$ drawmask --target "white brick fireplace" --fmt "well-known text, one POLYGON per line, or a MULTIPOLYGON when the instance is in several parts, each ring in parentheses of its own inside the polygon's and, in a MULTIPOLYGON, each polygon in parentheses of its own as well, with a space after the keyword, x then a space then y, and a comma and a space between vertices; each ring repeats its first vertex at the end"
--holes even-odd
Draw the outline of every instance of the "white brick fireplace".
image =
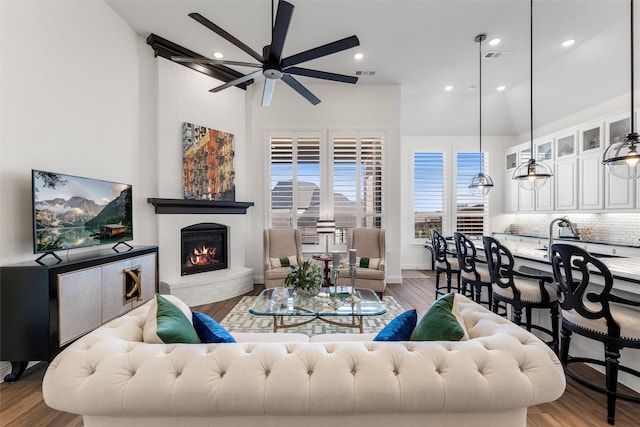
POLYGON ((190 306, 195 306, 223 300, 243 294, 253 289, 253 269, 245 267, 245 240, 243 231, 246 227, 246 215, 192 214, 158 214, 159 244, 159 261, 160 293, 175 295, 190 306), (229 268, 201 273, 181 276, 181 228, 204 222, 213 222, 228 226, 228 246, 229 268))

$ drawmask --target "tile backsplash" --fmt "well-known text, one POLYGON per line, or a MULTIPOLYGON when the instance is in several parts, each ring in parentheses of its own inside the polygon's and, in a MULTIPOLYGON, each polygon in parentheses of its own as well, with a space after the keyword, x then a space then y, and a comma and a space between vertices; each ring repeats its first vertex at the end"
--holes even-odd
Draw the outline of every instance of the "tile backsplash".
MULTIPOLYGON (((554 214, 517 214, 515 222, 522 229, 522 234, 527 235, 543 237, 548 237, 550 222, 555 218, 567 216, 569 220, 578 227, 591 227, 592 231, 591 241, 598 242, 634 246, 640 246, 640 212, 633 213, 613 213, 591 214, 570 214, 564 215, 556 213, 554 214)), ((557 225, 554 225, 553 233, 557 236, 558 230, 557 225)))

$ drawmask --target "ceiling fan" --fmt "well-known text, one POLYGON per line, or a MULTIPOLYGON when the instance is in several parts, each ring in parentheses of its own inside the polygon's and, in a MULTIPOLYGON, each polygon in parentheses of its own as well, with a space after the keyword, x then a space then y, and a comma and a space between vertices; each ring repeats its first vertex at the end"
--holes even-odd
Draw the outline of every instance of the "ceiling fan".
POLYGON ((216 64, 260 68, 260 69, 214 88, 209 92, 217 92, 263 75, 265 80, 262 102, 262 106, 270 105, 276 81, 280 79, 315 106, 321 101, 298 81, 292 75, 302 76, 353 84, 357 83, 358 77, 298 67, 296 65, 315 59, 336 53, 359 45, 359 40, 355 35, 304 51, 282 59, 283 50, 294 7, 293 5, 283 0, 279 0, 278 7, 272 30, 272 37, 271 44, 264 47, 261 55, 217 25, 207 19, 198 13, 190 13, 189 16, 253 57, 259 64, 244 62, 203 58, 180 57, 176 56, 171 58, 174 62, 182 62, 216 64))

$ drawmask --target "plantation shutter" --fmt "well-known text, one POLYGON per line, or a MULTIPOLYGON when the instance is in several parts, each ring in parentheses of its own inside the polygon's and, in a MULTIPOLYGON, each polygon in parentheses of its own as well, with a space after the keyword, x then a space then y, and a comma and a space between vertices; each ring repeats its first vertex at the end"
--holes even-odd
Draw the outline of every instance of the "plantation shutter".
POLYGON ((468 187, 473 177, 480 172, 480 162, 485 162, 484 166, 484 170, 488 169, 486 162, 486 154, 477 152, 457 152, 456 175, 456 230, 469 236, 474 236, 481 237, 484 233, 484 226, 485 218, 488 214, 488 198, 482 195, 474 195, 470 192, 468 187))
POLYGON ((340 137, 334 137, 332 141, 332 154, 333 204, 334 216, 338 233, 337 242, 346 242, 346 229, 359 227, 380 228, 382 224, 383 201, 384 157, 384 140, 382 136, 375 135, 363 137, 356 136, 340 137))
POLYGON ((320 136, 297 135, 295 136, 271 136, 270 141, 270 152, 271 228, 299 228, 303 237, 303 243, 319 243, 315 228, 319 218, 320 190, 320 136))
POLYGON ((413 157, 413 185, 414 237, 420 239, 429 238, 430 234, 430 229, 433 228, 441 232, 444 225, 444 215, 446 179, 445 154, 441 152, 414 152, 413 157))

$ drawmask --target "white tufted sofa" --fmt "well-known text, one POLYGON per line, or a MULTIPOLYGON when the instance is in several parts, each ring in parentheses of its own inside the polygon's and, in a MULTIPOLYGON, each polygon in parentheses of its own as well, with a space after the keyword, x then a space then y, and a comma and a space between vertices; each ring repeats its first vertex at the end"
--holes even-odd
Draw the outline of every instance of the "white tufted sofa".
POLYGON ((234 334, 238 344, 147 344, 142 342, 142 329, 149 308, 147 304, 107 324, 78 340, 56 357, 49 367, 42 383, 45 402, 54 409, 83 415, 85 426, 322 426, 491 426, 526 426, 527 407, 558 399, 565 389, 565 378, 559 361, 546 345, 525 330, 462 297, 459 304, 471 339, 459 342, 372 342, 373 334, 339 334, 310 337, 300 334, 271 333, 257 334, 234 334))

